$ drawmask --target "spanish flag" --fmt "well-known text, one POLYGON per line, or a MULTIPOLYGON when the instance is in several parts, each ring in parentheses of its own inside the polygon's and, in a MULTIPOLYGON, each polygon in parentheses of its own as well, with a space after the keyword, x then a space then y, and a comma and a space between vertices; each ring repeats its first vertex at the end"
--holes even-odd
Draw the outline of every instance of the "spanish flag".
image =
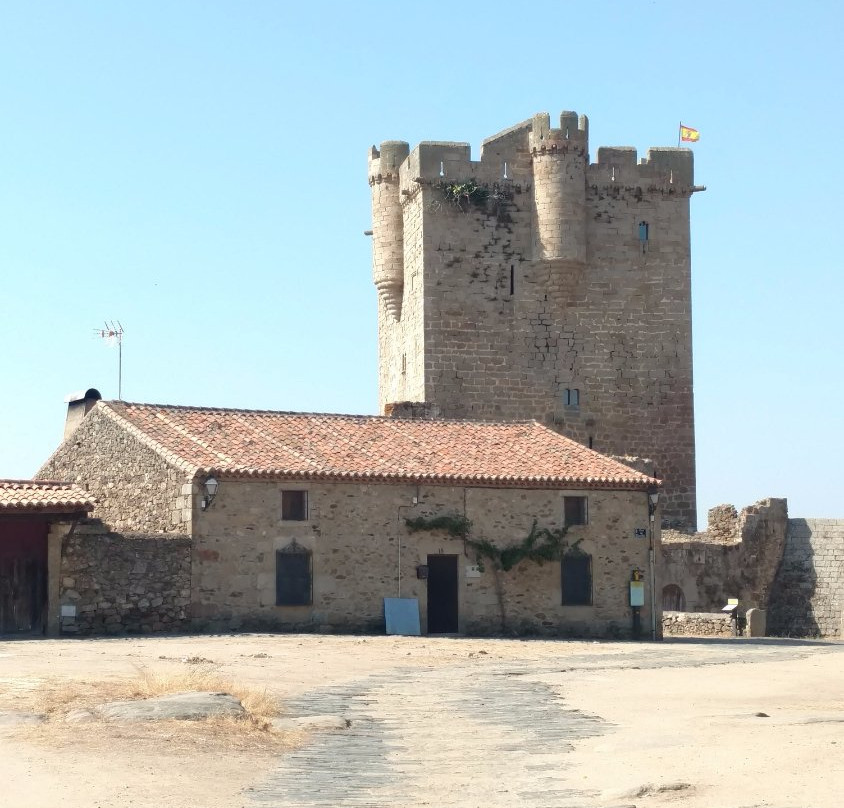
POLYGON ((681 124, 680 127, 680 140, 684 142, 697 142, 701 138, 698 130, 681 124))

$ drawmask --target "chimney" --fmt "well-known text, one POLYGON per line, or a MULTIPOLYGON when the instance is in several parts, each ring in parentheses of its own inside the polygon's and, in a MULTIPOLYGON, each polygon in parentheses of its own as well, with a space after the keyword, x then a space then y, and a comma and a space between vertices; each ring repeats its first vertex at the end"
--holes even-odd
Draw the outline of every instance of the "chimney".
POLYGON ((82 421, 85 416, 95 405, 102 397, 98 390, 91 388, 84 392, 80 392, 72 393, 65 398, 68 405, 63 439, 66 440, 76 429, 82 421))
POLYGON ((400 402, 387 403, 384 408, 384 415, 394 419, 415 420, 435 420, 441 417, 441 409, 437 404, 426 402, 415 402, 406 401, 400 402))

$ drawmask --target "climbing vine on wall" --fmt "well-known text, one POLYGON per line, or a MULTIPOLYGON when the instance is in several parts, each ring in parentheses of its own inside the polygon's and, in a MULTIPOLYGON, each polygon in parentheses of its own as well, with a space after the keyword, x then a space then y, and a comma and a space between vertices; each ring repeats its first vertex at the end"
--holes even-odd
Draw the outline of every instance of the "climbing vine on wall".
POLYGON ((410 532, 442 530, 454 538, 461 538, 474 553, 478 564, 483 570, 485 560, 496 570, 509 571, 523 561, 530 561, 541 565, 546 562, 560 560, 565 552, 580 552, 579 547, 580 539, 570 545, 565 541, 566 531, 565 527, 555 529, 539 528, 535 519, 528 534, 522 541, 503 547, 498 547, 488 540, 483 538, 473 539, 470 535, 472 521, 461 515, 443 515, 434 517, 418 517, 405 519, 406 524, 410 532))

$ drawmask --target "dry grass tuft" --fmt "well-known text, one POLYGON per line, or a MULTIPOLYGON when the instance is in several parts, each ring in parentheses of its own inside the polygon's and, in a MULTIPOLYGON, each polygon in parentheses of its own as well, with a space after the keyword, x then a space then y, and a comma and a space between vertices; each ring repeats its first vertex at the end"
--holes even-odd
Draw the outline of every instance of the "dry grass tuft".
POLYGON ((136 677, 127 680, 77 681, 60 681, 44 684, 30 701, 29 708, 48 717, 48 723, 32 731, 43 740, 60 741, 69 733, 77 736, 82 725, 65 722, 66 716, 73 711, 89 709, 110 701, 142 699, 182 692, 205 691, 230 694, 240 701, 245 711, 244 718, 210 717, 201 721, 162 721, 122 725, 96 720, 98 737, 106 735, 135 742, 165 742, 171 747, 187 751, 192 748, 212 746, 229 750, 273 750, 294 748, 303 738, 298 734, 277 735, 268 731, 272 721, 280 712, 279 700, 265 690, 259 690, 240 685, 221 675, 218 665, 205 661, 198 663, 188 659, 188 667, 153 669, 139 666, 136 677))

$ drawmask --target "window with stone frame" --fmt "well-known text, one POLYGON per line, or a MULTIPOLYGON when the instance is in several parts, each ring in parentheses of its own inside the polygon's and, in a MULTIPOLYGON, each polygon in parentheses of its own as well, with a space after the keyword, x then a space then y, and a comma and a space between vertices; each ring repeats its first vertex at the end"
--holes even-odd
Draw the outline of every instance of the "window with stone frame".
POLYGON ((303 490, 282 490, 282 520, 287 521, 307 521, 308 517, 308 500, 307 491, 303 490))
POLYGON ((561 573, 562 605, 591 605, 593 584, 592 577, 592 557, 585 553, 576 551, 565 553, 561 561, 561 573))
POLYGON ((565 388, 563 392, 563 402, 566 407, 578 408, 580 404, 580 390, 576 388, 565 388))
POLYGON ((564 524, 567 528, 569 526, 586 525, 588 522, 588 501, 586 496, 564 496, 564 524))
POLYGON ((285 548, 276 551, 276 606, 292 606, 311 605, 313 598, 313 579, 312 556, 311 551, 294 541, 285 548))

